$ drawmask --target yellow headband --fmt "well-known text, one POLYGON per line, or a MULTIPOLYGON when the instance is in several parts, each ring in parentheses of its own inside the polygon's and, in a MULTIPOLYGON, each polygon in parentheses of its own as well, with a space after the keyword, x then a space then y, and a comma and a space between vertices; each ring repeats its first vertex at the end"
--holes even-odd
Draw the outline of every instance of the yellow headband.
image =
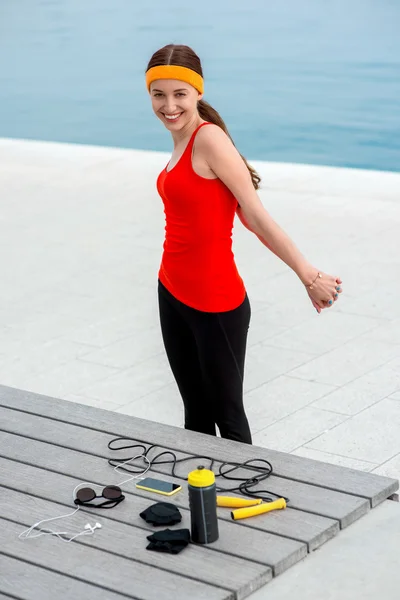
POLYGON ((202 77, 194 71, 186 67, 171 65, 165 65, 161 66, 156 66, 149 69, 146 73, 146 82, 147 88, 150 92, 150 86, 152 82, 161 79, 174 79, 186 82, 191 85, 202 94, 204 91, 204 82, 202 77))

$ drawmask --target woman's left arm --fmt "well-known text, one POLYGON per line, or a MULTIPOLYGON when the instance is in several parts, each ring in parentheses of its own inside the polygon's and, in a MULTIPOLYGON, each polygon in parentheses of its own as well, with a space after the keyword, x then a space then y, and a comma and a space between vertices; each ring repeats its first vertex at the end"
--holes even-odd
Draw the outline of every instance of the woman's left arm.
POLYGON ((307 287, 310 298, 320 309, 329 306, 329 300, 335 301, 336 288, 341 283, 341 279, 322 273, 322 278, 318 278, 319 271, 309 262, 305 258, 290 238, 274 220, 264 207, 256 191, 253 186, 249 172, 243 160, 227 135, 217 126, 202 127, 197 136, 196 146, 206 158, 209 167, 222 182, 228 187, 239 203, 238 216, 248 229, 254 233, 265 245, 294 271, 305 286, 310 286, 316 278, 312 291, 307 287))

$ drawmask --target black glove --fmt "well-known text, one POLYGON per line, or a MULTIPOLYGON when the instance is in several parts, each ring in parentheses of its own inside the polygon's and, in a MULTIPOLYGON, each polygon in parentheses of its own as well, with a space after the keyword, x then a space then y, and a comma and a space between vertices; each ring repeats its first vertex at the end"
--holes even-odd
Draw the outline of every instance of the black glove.
POLYGON ((173 525, 181 522, 182 518, 180 513, 177 507, 173 504, 165 502, 160 502, 152 505, 142 512, 141 511, 140 516, 148 523, 159 526, 164 525, 173 525))
POLYGON ((183 550, 190 542, 190 533, 188 529, 172 530, 167 529, 157 532, 146 537, 151 542, 145 549, 169 553, 173 554, 177 554, 183 550))

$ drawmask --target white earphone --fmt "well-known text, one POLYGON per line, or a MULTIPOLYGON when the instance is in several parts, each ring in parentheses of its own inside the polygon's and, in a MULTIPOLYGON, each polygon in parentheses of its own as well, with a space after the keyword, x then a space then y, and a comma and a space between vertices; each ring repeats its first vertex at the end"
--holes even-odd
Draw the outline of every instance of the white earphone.
MULTIPOLYGON (((68 535, 68 532, 62 531, 56 531, 49 529, 47 531, 40 529, 37 533, 33 534, 33 530, 35 529, 43 523, 72 516, 80 509, 79 505, 73 512, 55 517, 41 520, 19 534, 19 539, 27 539, 36 538, 45 535, 55 535, 63 541, 68 543, 82 535, 93 535, 96 529, 100 529, 102 526, 100 523, 96 522, 94 526, 87 522, 83 530, 69 538, 62 537, 68 535)), ((118 469, 137 458, 142 458, 147 461, 147 465, 143 472, 136 475, 132 476, 116 485, 120 486, 145 474, 151 467, 151 463, 149 459, 141 453, 114 467, 114 471, 118 472, 118 469)), ((105 487, 89 482, 84 482, 77 485, 74 489, 72 494, 74 502, 77 489, 83 485, 89 485, 97 487, 105 487)))
POLYGON ((98 522, 93 526, 88 523, 84 526, 84 530, 76 534, 69 538, 61 537, 69 534, 65 531, 55 531, 50 529, 47 531, 41 530, 35 534, 32 534, 33 530, 43 523, 74 515, 79 509, 79 507, 71 513, 48 519, 44 519, 36 523, 27 529, 20 533, 18 537, 22 539, 36 538, 45 535, 55 535, 63 541, 68 543, 82 535, 93 535, 95 530, 100 528, 103 526, 98 522))
POLYGON ((93 526, 88 523, 84 526, 85 531, 86 530, 90 530, 92 534, 93 532, 94 534, 95 529, 101 528, 103 526, 98 522, 93 526))

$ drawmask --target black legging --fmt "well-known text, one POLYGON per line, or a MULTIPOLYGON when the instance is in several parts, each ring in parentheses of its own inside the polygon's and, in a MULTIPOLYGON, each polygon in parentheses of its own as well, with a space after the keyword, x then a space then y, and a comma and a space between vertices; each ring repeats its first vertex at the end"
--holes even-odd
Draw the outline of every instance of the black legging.
POLYGON ((243 381, 247 335, 250 321, 251 311, 247 295, 240 306, 231 311, 216 313, 203 312, 192 308, 180 302, 159 282, 158 290, 160 319, 164 343, 169 362, 184 403, 185 428, 216 436, 216 424, 222 437, 251 444, 252 442, 250 430, 243 404, 243 381))

